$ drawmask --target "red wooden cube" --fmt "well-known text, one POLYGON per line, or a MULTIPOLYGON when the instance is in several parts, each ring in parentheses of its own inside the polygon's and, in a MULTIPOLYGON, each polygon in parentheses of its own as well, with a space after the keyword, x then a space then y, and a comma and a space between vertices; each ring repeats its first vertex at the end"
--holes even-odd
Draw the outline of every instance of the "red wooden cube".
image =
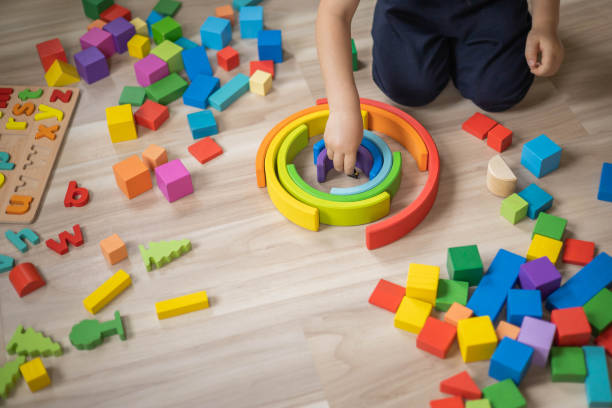
POLYGON ((222 154, 224 150, 210 137, 204 137, 195 143, 189 146, 188 150, 196 160, 203 164, 222 154))
POLYGON ((602 332, 599 335, 595 340, 595 343, 599 346, 604 347, 608 355, 612 357, 612 325, 606 329, 602 332))
POLYGON ((169 112, 168 107, 147 99, 142 106, 138 109, 134 115, 134 119, 138 125, 148 128, 152 130, 157 130, 169 117, 169 112))
POLYGON ((406 292, 406 288, 383 279, 381 278, 369 299, 369 303, 376 306, 383 308, 391 312, 396 313, 399 306, 406 292))
POLYGON ((580 240, 568 238, 564 243, 564 250, 562 258, 563 262, 573 264, 585 266, 587 264, 594 258, 595 248, 594 242, 580 240))
POLYGON ((463 399, 459 396, 455 396, 453 397, 449 397, 430 401, 430 408, 464 408, 464 404, 463 399))
POLYGON ((68 63, 65 51, 58 37, 50 40, 39 43, 36 46, 39 56, 42 65, 45 72, 47 71, 54 61, 58 59, 68 63))
POLYGON ((591 328, 586 315, 582 307, 571 307, 573 308, 555 309, 551 312, 551 322, 555 324, 557 329, 555 335, 555 343, 560 346, 580 346, 589 344, 591 333, 591 328))
POLYGON ((122 6, 115 4, 113 4, 101 13, 99 18, 107 22, 110 22, 120 17, 122 17, 129 21, 132 19, 130 10, 122 6))
POLYGON ((490 130, 487 135, 487 142, 488 146, 501 153, 509 147, 512 143, 512 136, 513 132, 502 125, 498 124, 490 130))
POLYGON ((417 348, 421 349, 434 355, 440 358, 445 358, 447 353, 453 342, 456 336, 457 330, 456 326, 453 325, 429 316, 424 326, 417 337, 416 344, 417 348))
POLYGON ((227 46, 221 50, 217 52, 217 57, 218 65, 224 69, 224 70, 229 71, 237 67, 240 63, 239 59, 239 55, 237 51, 230 46, 227 46))
POLYGON ((462 129, 471 134, 477 137, 482 140, 486 138, 488 131, 492 129, 497 123, 496 121, 492 119, 481 113, 477 112, 462 124, 462 129))
POLYGON ((252 76, 255 71, 260 70, 270 73, 274 79, 274 61, 272 60, 264 60, 262 61, 250 61, 250 72, 249 76, 252 76))

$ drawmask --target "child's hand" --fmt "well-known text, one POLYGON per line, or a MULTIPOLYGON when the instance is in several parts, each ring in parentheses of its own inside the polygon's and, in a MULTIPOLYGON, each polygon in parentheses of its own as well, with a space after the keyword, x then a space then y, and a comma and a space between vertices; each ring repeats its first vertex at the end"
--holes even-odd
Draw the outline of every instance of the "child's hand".
POLYGON ((564 56, 564 49, 562 44, 556 33, 556 29, 539 29, 535 27, 529 32, 526 42, 525 51, 526 59, 532 73, 537 76, 552 76, 558 71, 564 56))
POLYGON ((353 174, 356 162, 356 155, 363 136, 363 124, 361 114, 359 110, 356 112, 349 111, 345 112, 335 112, 331 111, 327 123, 325 130, 324 137, 328 158, 333 161, 335 170, 349 175, 353 174))

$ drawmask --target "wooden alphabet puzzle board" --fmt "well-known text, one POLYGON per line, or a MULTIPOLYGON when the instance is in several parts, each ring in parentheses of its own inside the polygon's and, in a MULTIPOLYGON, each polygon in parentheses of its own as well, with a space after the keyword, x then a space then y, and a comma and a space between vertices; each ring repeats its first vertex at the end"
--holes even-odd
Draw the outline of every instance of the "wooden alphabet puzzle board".
POLYGON ((69 126, 79 96, 78 88, 32 86, 34 87, 0 85, 0 223, 32 223, 37 215, 48 181, 69 126))

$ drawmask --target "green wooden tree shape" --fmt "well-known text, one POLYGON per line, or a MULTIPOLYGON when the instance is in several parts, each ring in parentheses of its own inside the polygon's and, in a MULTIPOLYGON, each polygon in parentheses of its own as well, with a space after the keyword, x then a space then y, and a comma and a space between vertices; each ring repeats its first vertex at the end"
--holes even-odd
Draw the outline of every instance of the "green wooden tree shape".
POLYGON ((153 269, 153 265, 158 268, 163 266, 187 252, 191 250, 191 242, 187 238, 182 240, 151 242, 148 244, 150 248, 146 249, 143 245, 139 245, 139 249, 147 270, 150 271, 153 269))
POLYGON ((42 356, 47 357, 52 355, 57 356, 61 356, 63 352, 61 345, 52 341, 49 337, 45 337, 41 332, 38 332, 31 328, 24 330, 23 326, 19 324, 6 348, 7 352, 12 355, 17 354, 32 357, 42 356))
POLYGON ((6 399, 11 391, 14 387, 19 377, 21 377, 20 371, 19 367, 26 362, 26 356, 18 356, 15 360, 8 362, 1 367, 0 368, 0 396, 6 399))
POLYGON ((73 326, 69 336, 71 342, 78 350, 90 350, 95 348, 102 344, 104 338, 114 335, 118 335, 122 341, 126 340, 126 336, 119 311, 116 311, 114 315, 115 319, 101 323, 95 319, 87 319, 80 322, 73 326))

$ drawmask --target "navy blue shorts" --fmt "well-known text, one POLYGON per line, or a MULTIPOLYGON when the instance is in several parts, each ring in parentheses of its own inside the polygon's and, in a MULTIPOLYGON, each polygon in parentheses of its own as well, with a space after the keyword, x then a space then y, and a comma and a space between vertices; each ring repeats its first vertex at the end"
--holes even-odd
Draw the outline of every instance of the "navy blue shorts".
POLYGON ((486 111, 503 111, 518 103, 526 94, 533 80, 524 56, 526 37, 532 26, 526 0, 377 0, 372 29, 373 43, 373 79, 386 95, 397 103, 410 106, 421 106, 434 100, 444 88, 450 77, 464 97, 469 99, 486 111))

